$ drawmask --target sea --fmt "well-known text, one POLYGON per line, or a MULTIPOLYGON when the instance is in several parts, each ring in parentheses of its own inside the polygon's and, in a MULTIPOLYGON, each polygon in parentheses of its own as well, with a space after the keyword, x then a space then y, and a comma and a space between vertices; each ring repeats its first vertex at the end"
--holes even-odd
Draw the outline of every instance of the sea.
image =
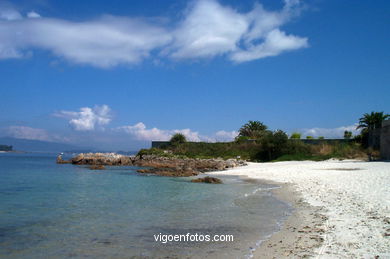
POLYGON ((136 172, 139 167, 108 167, 104 170, 91 170, 87 167, 68 164, 55 164, 56 154, 30 153, 1 153, 0 158, 0 258, 7 258, 246 258, 250 258, 257 247, 279 229, 292 210, 291 206, 273 196, 271 190, 280 186, 232 176, 217 176, 222 179, 223 184, 207 184, 189 182, 194 177, 176 178, 140 174, 136 172), (229 241, 216 241, 215 235, 222 236, 229 241), (176 241, 172 239, 176 235, 181 235, 180 240, 176 241), (200 240, 208 235, 212 241, 200 240))

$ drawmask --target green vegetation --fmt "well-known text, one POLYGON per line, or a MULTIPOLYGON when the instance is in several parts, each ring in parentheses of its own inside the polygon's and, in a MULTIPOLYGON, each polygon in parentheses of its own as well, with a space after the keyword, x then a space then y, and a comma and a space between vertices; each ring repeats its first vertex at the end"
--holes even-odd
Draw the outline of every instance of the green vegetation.
POLYGON ((288 141, 288 137, 286 133, 280 130, 276 130, 278 131, 270 132, 272 131, 267 131, 264 135, 259 141, 261 146, 260 150, 257 156, 258 159, 264 161, 269 161, 273 160, 282 155, 286 152, 287 143, 288 141))
MULTIPOLYGON (((370 151, 365 149, 363 143, 367 141, 368 131, 379 127, 383 120, 390 116, 382 112, 378 113, 373 112, 370 114, 366 114, 360 119, 358 128, 362 128, 362 134, 355 136, 352 140, 352 131, 344 131, 344 139, 351 139, 351 141, 328 141, 322 136, 318 137, 318 140, 309 141, 301 140, 301 133, 295 132, 288 138, 287 134, 281 130, 271 131, 266 125, 259 121, 250 121, 242 126, 239 130, 239 134, 236 138, 234 142, 218 143, 192 142, 188 142, 183 134, 176 133, 167 144, 159 148, 143 149, 137 154, 142 155, 148 154, 169 157, 210 158, 221 158, 225 159, 234 158, 239 158, 251 161, 277 161, 300 160, 311 160, 318 161, 333 158, 366 158, 370 151)), ((306 139, 315 139, 311 136, 307 136, 306 139)))
POLYGON ((178 146, 169 148, 173 154, 181 156, 185 156, 191 158, 217 158, 219 157, 225 159, 241 157, 242 159, 251 160, 256 160, 258 151, 261 146, 257 143, 253 143, 249 142, 243 143, 232 142, 226 143, 215 143, 193 142, 188 142, 178 146))
POLYGON ((352 132, 350 131, 344 131, 344 139, 351 139, 352 137, 352 132))
POLYGON ((238 137, 246 137, 250 139, 257 139, 261 137, 266 131, 268 127, 266 125, 259 121, 249 121, 249 122, 245 124, 239 129, 239 133, 238 137))
POLYGON ((291 134, 290 139, 301 139, 301 133, 297 132, 295 132, 291 134))
POLYGON ((170 140, 170 144, 174 146, 185 143, 187 142, 186 138, 183 134, 179 133, 177 133, 173 135, 170 140))
POLYGON ((149 149, 141 149, 137 154, 137 155, 143 157, 141 156, 148 155, 154 155, 162 157, 174 157, 171 152, 169 152, 166 150, 161 149, 157 148, 151 148, 149 149))
POLYGON ((359 124, 356 129, 361 129, 361 133, 358 135, 354 137, 354 141, 360 143, 364 148, 368 148, 369 146, 369 134, 370 130, 371 132, 375 130, 376 129, 380 129, 382 125, 382 122, 387 119, 390 118, 390 115, 383 112, 374 112, 374 111, 369 114, 370 113, 365 113, 359 120, 359 124))
POLYGON ((359 119, 359 124, 357 128, 358 129, 362 129, 362 132, 379 128, 381 128, 382 124, 382 122, 388 118, 390 118, 390 115, 388 114, 384 114, 384 112, 372 112, 369 114, 367 113, 363 115, 364 116, 359 119))

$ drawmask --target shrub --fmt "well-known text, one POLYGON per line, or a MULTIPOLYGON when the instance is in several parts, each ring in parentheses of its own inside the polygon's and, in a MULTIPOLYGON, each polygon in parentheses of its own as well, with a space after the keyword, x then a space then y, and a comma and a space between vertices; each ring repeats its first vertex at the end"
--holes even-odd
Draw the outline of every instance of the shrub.
POLYGON ((145 155, 154 155, 164 157, 170 157, 174 156, 170 153, 158 148, 151 148, 149 149, 141 149, 137 154, 137 156, 141 156, 141 157, 145 155))
POLYGON ((243 143, 247 142, 250 138, 246 136, 238 136, 235 138, 235 142, 238 143, 243 143))
POLYGON ((352 137, 352 132, 350 131, 344 131, 344 139, 351 139, 352 137))
POLYGON ((170 144, 175 146, 176 145, 182 144, 187 142, 186 138, 183 134, 179 133, 177 133, 173 135, 170 140, 170 144))
POLYGON ((258 154, 259 159, 263 161, 269 161, 273 160, 282 155, 287 145, 288 137, 286 133, 280 130, 279 130, 272 132, 270 131, 266 134, 260 139, 261 149, 259 153, 258 154))
POLYGON ((295 132, 291 134, 290 139, 301 139, 301 133, 297 132, 295 132))

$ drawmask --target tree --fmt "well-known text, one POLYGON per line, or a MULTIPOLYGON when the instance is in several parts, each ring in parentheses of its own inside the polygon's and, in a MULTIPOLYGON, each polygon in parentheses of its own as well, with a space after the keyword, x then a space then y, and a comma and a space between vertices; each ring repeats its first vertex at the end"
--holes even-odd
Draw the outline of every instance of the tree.
POLYGON ((243 125, 239 130, 239 137, 246 137, 254 139, 257 139, 261 137, 266 131, 268 127, 266 125, 259 121, 249 121, 249 122, 243 125))
POLYGON ((388 114, 384 114, 384 112, 371 112, 370 114, 366 113, 359 119, 359 124, 357 127, 357 129, 362 129, 362 132, 367 132, 374 129, 381 128, 381 125, 383 121, 390 117, 390 115, 388 114))
POLYGON ((318 139, 320 140, 324 140, 326 138, 323 136, 319 136, 318 139))
POLYGON ((273 131, 268 131, 264 134, 263 138, 260 139, 261 147, 260 158, 263 160, 270 161, 275 159, 282 155, 285 148, 286 148, 288 141, 288 137, 286 133, 281 130, 279 130, 272 132, 273 131))
POLYGON ((177 133, 173 135, 170 140, 170 144, 172 145, 176 145, 181 144, 187 142, 185 135, 184 135, 180 133, 177 133))
POLYGON ((306 136, 306 139, 314 139, 313 136, 306 136))
POLYGON ((352 132, 350 131, 346 131, 348 130, 344 131, 344 139, 351 139, 352 137, 352 132))
POLYGON ((374 148, 378 148, 378 143, 377 138, 372 135, 374 130, 377 129, 381 128, 382 124, 383 121, 390 117, 390 115, 388 114, 384 114, 384 112, 373 112, 369 113, 365 113, 359 120, 359 124, 356 129, 362 129, 361 134, 355 137, 356 141, 361 143, 364 148, 368 148, 369 146, 373 146, 374 148))
POLYGON ((297 132, 295 132, 291 134, 290 139, 301 139, 301 133, 297 132))

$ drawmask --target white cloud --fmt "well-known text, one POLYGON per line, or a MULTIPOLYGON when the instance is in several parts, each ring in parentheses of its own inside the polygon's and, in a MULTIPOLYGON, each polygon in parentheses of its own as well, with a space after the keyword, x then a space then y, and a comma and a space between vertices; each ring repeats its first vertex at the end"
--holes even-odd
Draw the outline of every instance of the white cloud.
POLYGON ((57 56, 62 57, 74 63, 87 64, 99 67, 109 67, 121 64, 134 64, 149 56, 151 51, 166 44, 170 41, 171 37, 163 28, 151 25, 139 19, 133 19, 109 16, 105 16, 97 20, 84 22, 74 22, 57 19, 44 18, 36 19, 24 19, 12 21, 0 21, 0 58, 20 57, 22 55, 2 55, 3 52, 8 53, 12 52, 21 53, 25 50, 36 47, 48 50, 57 56))
POLYGON ((295 36, 291 35, 287 35, 283 32, 278 29, 274 29, 267 34, 263 43, 257 45, 251 46, 246 50, 238 51, 232 54, 231 57, 232 61, 241 62, 249 61, 266 57, 279 55, 281 53, 286 51, 293 50, 309 46, 308 45, 307 38, 302 38, 295 36))
POLYGON ((174 50, 171 56, 175 58, 183 58, 208 57, 236 50, 238 42, 243 34, 248 29, 248 24, 245 16, 228 7, 224 7, 215 1, 205 0, 201 0, 196 3, 180 25, 178 29, 173 33, 175 40, 172 47, 174 50))
POLYGON ((111 120, 110 108, 106 104, 101 106, 95 106, 94 108, 86 107, 80 108, 80 111, 61 111, 54 114, 54 116, 69 119, 69 123, 75 130, 80 131, 87 131, 94 130, 96 126, 102 126, 108 124, 111 120))
POLYGON ((356 135, 360 134, 360 130, 356 130, 357 124, 353 124, 355 125, 336 127, 338 128, 319 128, 303 129, 302 131, 304 136, 311 136, 316 137, 323 136, 326 138, 343 138, 344 134, 344 131, 350 131, 354 134, 352 135, 356 135))
POLYGON ((199 136, 198 132, 194 132, 189 129, 161 130, 163 129, 153 128, 147 129, 145 124, 141 122, 134 125, 122 126, 114 129, 118 131, 123 131, 133 136, 138 140, 145 140, 149 141, 153 140, 158 141, 167 141, 176 133, 180 133, 186 136, 187 140, 192 141, 201 141, 201 136, 199 136))
POLYGON ((215 137, 216 141, 226 142, 228 141, 232 141, 238 136, 238 132, 236 131, 226 131, 222 130, 215 133, 215 137))
POLYGON ((45 130, 44 129, 34 128, 26 126, 9 126, 6 131, 7 135, 11 137, 22 139, 34 140, 47 141, 58 141, 62 142, 64 141, 68 141, 68 139, 59 136, 54 134, 52 134, 45 130))
POLYGON ((298 0, 286 0, 283 8, 278 11, 268 11, 260 4, 256 4, 250 12, 241 13, 231 7, 222 5, 217 0, 199 0, 191 3, 182 20, 170 26, 146 19, 110 16, 104 16, 95 20, 77 22, 60 19, 42 17, 34 11, 29 12, 25 18, 17 11, 9 7, 0 9, 0 59, 24 57, 24 53, 36 48, 43 49, 74 63, 86 64, 98 67, 110 67, 122 64, 136 64, 155 54, 176 59, 193 59, 214 57, 220 55, 224 55, 234 62, 243 62, 281 54, 286 51, 294 50, 308 46, 307 39, 292 35, 282 31, 281 27, 299 13, 300 5, 298 0))
POLYGON ((40 18, 41 16, 37 13, 34 11, 29 11, 31 12, 27 13, 27 17, 30 18, 40 18))
POLYGON ((291 17, 296 16, 300 9, 300 2, 296 0, 286 0, 284 8, 278 12, 273 12, 265 10, 261 4, 256 3, 252 11, 248 13, 240 13, 229 7, 223 6, 216 1, 212 0, 199 0, 194 6, 187 15, 177 30, 173 33, 174 39, 171 56, 175 58, 190 58, 211 57, 216 55, 227 54, 231 60, 238 63, 278 55, 283 52, 303 48, 308 46, 307 39, 292 35, 288 35, 279 28, 291 19, 291 17))
POLYGON ((131 126, 123 126, 116 129, 120 130, 125 132, 133 136, 138 140, 169 140, 170 136, 168 132, 166 131, 155 128, 147 129, 144 123, 140 122, 136 124, 131 126))
POLYGON ((133 136, 136 140, 151 141, 168 141, 174 134, 179 133, 183 134, 187 139, 189 141, 198 142, 202 141, 206 142, 227 141, 232 141, 239 133, 235 131, 230 132, 221 130, 217 132, 211 136, 202 135, 198 132, 190 129, 166 129, 150 128, 148 129, 144 123, 140 122, 134 125, 122 126, 114 129, 114 131, 124 132, 133 136))

